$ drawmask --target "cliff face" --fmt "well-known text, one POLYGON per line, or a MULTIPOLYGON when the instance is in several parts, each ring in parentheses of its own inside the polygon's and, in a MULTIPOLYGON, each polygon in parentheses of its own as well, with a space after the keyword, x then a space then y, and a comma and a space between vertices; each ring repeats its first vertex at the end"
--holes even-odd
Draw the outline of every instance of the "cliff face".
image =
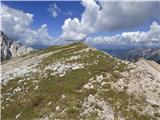
POLYGON ((10 51, 9 48, 10 44, 8 39, 6 35, 3 34, 5 33, 1 32, 0 40, 1 50, 1 60, 3 60, 11 58, 11 56, 12 56, 10 51))
POLYGON ((1 61, 3 61, 7 59, 9 59, 13 57, 24 55, 34 50, 33 49, 33 48, 28 47, 23 45, 19 42, 17 41, 13 41, 9 40, 7 36, 1 31, 0 34, 1 34, 0 37, 1 53, 1 61))
POLYGON ((82 43, 75 43, 70 45, 49 47, 16 59, 13 59, 2 64, 2 119, 13 119, 30 120, 34 119, 39 120, 52 120, 56 119, 63 120, 115 120, 113 119, 122 120, 158 120, 160 117, 160 72, 159 68, 155 62, 144 60, 142 60, 134 64, 129 62, 123 61, 113 57, 110 55, 92 48, 90 48, 86 45, 82 43))

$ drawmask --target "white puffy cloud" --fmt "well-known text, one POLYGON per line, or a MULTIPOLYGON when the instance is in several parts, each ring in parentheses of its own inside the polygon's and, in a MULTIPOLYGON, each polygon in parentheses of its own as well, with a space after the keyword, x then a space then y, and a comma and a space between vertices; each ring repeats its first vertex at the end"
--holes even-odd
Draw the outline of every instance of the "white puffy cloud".
POLYGON ((16 34, 19 32, 23 32, 26 28, 28 28, 31 23, 33 22, 33 15, 29 13, 25 13, 19 10, 13 9, 6 6, 2 4, 1 9, 1 23, 2 27, 1 25, 2 28, 1 28, 5 33, 6 31, 7 35, 12 36, 14 39, 18 37, 17 36, 16 34))
POLYGON ((33 21, 33 14, 27 13, 24 12, 16 9, 11 8, 3 4, 1 6, 0 18, 1 16, 1 29, 10 39, 14 40, 18 40, 25 44, 30 45, 37 45, 35 44, 42 45, 47 45, 52 43, 52 37, 48 35, 47 29, 47 25, 45 24, 41 25, 41 27, 36 30, 31 29, 31 24, 33 21))
POLYGON ((59 11, 60 13, 60 10, 55 3, 53 4, 51 4, 48 10, 52 15, 53 18, 57 17, 58 13, 59 11))
POLYGON ((79 22, 78 18, 74 18, 72 21, 69 17, 66 21, 65 19, 65 22, 63 26, 62 25, 62 30, 66 32, 62 32, 64 33, 59 37, 64 38, 66 39, 64 40, 73 40, 73 36, 74 36, 74 40, 80 40, 86 37, 87 35, 86 34, 81 32, 79 28, 81 25, 79 22))
POLYGON ((150 27, 150 30, 147 32, 138 32, 140 31, 134 32, 125 32, 121 34, 116 34, 118 35, 107 37, 109 36, 99 36, 92 38, 93 37, 89 37, 86 39, 86 43, 87 43, 94 46, 103 46, 107 47, 112 46, 110 47, 117 46, 122 46, 120 45, 125 46, 125 45, 128 46, 149 46, 151 47, 160 46, 160 26, 157 22, 153 22, 150 27))
POLYGON ((82 4, 85 8, 85 9, 80 20, 78 18, 70 19, 71 18, 66 19, 63 26, 62 25, 62 30, 61 39, 66 40, 77 40, 77 35, 79 35, 78 40, 82 40, 83 39, 88 35, 92 33, 103 31, 111 31, 125 29, 131 28, 135 27, 144 23, 149 19, 154 19, 152 20, 160 19, 159 16, 159 10, 158 5, 159 7, 160 2, 156 2, 152 1, 148 2, 143 2, 129 1, 131 2, 123 1, 118 1, 114 2, 108 1, 101 1, 97 2, 93 0, 82 0, 82 4))
POLYGON ((47 25, 46 24, 42 24, 44 25, 40 25, 42 26, 36 30, 37 31, 33 30, 29 31, 28 34, 23 34, 25 35, 21 37, 27 38, 25 41, 26 44, 31 45, 49 45, 53 43, 53 38, 50 36, 49 35, 47 29, 47 25))

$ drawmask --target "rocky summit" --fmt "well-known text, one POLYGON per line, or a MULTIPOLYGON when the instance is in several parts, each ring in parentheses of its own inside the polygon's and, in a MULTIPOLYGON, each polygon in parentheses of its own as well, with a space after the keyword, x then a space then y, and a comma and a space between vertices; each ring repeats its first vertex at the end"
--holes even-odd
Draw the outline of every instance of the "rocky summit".
POLYGON ((0 33, 0 40, 1 52, 0 56, 1 54, 1 61, 3 61, 17 56, 21 56, 26 54, 34 50, 33 48, 22 45, 20 42, 11 40, 6 36, 8 35, 5 35, 1 30, 0 33))
POLYGON ((62 46, 55 46, 32 52, 23 56, 2 63, 2 94, 1 100, 2 112, 2 119, 5 120, 76 120, 160 120, 160 66, 155 62, 142 59, 135 63, 120 60, 108 54, 89 47, 81 42, 71 44, 62 46))

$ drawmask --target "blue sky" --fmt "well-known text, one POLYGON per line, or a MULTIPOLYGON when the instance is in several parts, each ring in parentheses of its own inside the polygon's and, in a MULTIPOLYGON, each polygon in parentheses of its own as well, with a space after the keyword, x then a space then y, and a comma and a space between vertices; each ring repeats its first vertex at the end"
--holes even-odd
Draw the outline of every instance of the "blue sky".
MULTIPOLYGON (((120 45, 125 39, 125 44, 141 44, 143 43, 145 38, 147 44, 149 43, 148 40, 151 36, 150 34, 156 29, 159 28, 160 16, 160 2, 114 2, 107 2, 101 1, 96 2, 93 0, 85 0, 81 1, 22 1, 4 1, 2 2, 4 6, 7 6, 4 11, 2 10, 3 17, 2 18, 2 29, 10 36, 16 38, 16 30, 20 31, 21 34, 26 32, 28 33, 17 37, 19 39, 28 45, 37 44, 53 45, 55 42, 63 40, 82 40, 86 39, 88 44, 94 45, 95 43, 99 45, 104 44, 108 45, 112 43, 112 47, 118 40, 120 45), (25 28, 23 23, 20 24, 15 21, 11 23, 12 21, 7 19, 16 19, 22 16, 27 18, 26 22, 30 24, 25 28), (15 10, 11 8, 17 9, 18 13, 10 12, 15 10), (5 16, 6 11, 12 18, 5 16), (31 18, 26 14, 29 13, 34 16, 31 18), (51 13, 56 11, 56 15, 54 17, 51 13), (18 11, 23 11, 23 15, 16 15, 18 14, 22 14, 18 11), (45 36, 40 37, 44 31, 45 36), (33 34, 31 38, 28 37, 29 34, 33 34), (51 5, 56 7, 50 10, 51 7, 51 5), (155 27, 151 31, 151 26, 155 27), (15 30, 19 24, 20 27, 15 30), (146 33, 145 37, 143 32, 146 33), (32 23, 30 19, 33 19, 32 23), (112 41, 114 37, 115 41, 112 41), (24 36, 24 40, 22 40, 24 36), (154 24, 152 23, 157 22, 154 24)), ((151 35, 154 36, 158 36, 159 31, 154 31, 155 35, 151 35)), ((159 38, 151 38, 154 40, 159 40, 159 38)), ((19 18, 22 20, 18 22, 25 20, 23 18, 19 18)))
MULTIPOLYGON (((49 34, 53 36, 59 36, 61 32, 61 27, 66 19, 69 17, 71 18, 75 18, 76 17, 80 19, 82 14, 84 10, 84 8, 81 4, 80 1, 38 1, 40 2, 34 1, 5 1, 1 3, 3 3, 8 6, 26 12, 32 13, 34 16, 34 21, 32 24, 33 29, 34 29, 38 28, 41 24, 45 24, 44 23, 48 25, 49 34), (48 10, 48 9, 51 4, 56 4, 57 6, 60 10, 60 12, 57 17, 53 18, 51 14, 48 10), (71 16, 65 15, 65 13, 69 12, 70 11, 74 14, 71 16)), ((139 30, 142 31, 146 31, 150 28, 147 27, 153 22, 153 20, 149 20, 148 22, 143 24, 143 25, 137 27, 124 30, 120 30, 109 32, 98 32, 94 34, 91 34, 91 36, 104 35, 112 35, 126 31, 135 31, 139 30)))
POLYGON ((57 36, 59 35, 61 31, 61 27, 63 24, 65 19, 67 19, 69 17, 73 18, 76 17, 80 18, 81 15, 84 10, 84 8, 80 3, 79 1, 63 2, 65 1, 38 1, 40 2, 34 1, 22 1, 24 2, 18 1, 5 1, 1 2, 8 6, 26 12, 30 13, 34 15, 34 22, 32 24, 33 29, 34 29, 38 28, 41 24, 45 24, 44 23, 48 25, 48 30, 50 35, 53 36, 57 36), (60 10, 60 12, 57 17, 53 18, 51 14, 48 10, 48 9, 51 4, 56 4, 57 6, 60 10), (65 15, 65 14, 70 11, 74 13, 73 14, 72 16, 65 15))

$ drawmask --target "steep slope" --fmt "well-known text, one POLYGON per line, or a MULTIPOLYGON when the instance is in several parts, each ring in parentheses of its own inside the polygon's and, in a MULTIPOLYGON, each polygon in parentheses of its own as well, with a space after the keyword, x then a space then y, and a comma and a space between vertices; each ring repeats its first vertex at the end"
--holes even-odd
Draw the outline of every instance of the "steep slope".
POLYGON ((1 31, 0 30, 0 35, 1 33, 0 38, 1 52, 0 56, 1 54, 1 61, 3 61, 7 59, 9 59, 13 57, 20 56, 24 55, 34 50, 33 49, 33 48, 28 47, 21 44, 20 42, 16 41, 9 40, 7 36, 1 31))
POLYGON ((160 117, 160 79, 156 75, 151 73, 145 69, 145 65, 140 66, 139 63, 135 64, 120 60, 105 53, 89 47, 82 43, 75 43, 64 46, 56 46, 34 52, 22 57, 8 61, 2 65, 2 119, 7 120, 5 119, 13 120, 17 119, 24 120, 30 120, 34 119, 45 120, 51 120, 55 119, 66 120, 111 120, 115 119, 122 120, 158 120, 160 117))
POLYGON ((160 79, 160 73, 159 75, 160 71, 160 65, 153 61, 142 59, 140 59, 140 60, 136 62, 136 64, 142 67, 149 72, 155 76, 159 77, 160 79))

